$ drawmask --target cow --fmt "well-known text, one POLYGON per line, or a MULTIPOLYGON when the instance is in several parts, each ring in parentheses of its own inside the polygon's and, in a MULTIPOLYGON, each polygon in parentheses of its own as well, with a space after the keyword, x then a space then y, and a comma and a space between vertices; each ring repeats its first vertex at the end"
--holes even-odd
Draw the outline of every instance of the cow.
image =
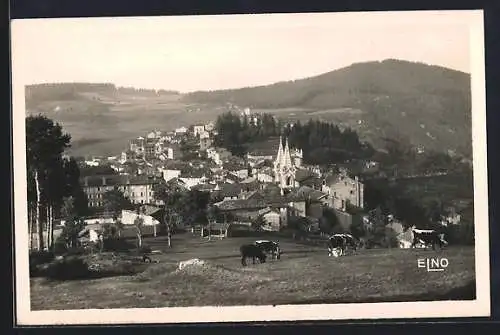
POLYGON ((357 251, 358 241, 355 237, 350 234, 344 233, 339 233, 333 235, 329 237, 328 248, 328 252, 329 256, 336 255, 340 256, 345 255, 348 247, 350 247, 353 251, 357 251))
POLYGON ((424 230, 413 227, 412 229, 413 237, 413 241, 411 247, 415 248, 419 242, 420 243, 426 246, 431 245, 433 250, 436 250, 436 247, 442 248, 448 244, 448 242, 444 240, 444 234, 440 234, 434 230, 424 230))
POLYGON ((331 236, 330 235, 328 242, 328 255, 337 257, 343 255, 346 248, 346 238, 341 234, 335 234, 331 236))
POLYGON ((342 233, 344 234, 340 234, 344 237, 345 241, 345 247, 344 252, 345 250, 346 252, 348 247, 352 249, 354 253, 355 251, 356 253, 359 242, 357 238, 356 239, 353 235, 346 233, 342 233))
POLYGON ((240 247, 241 261, 242 266, 246 266, 246 258, 251 257, 253 261, 253 264, 255 264, 255 258, 258 258, 260 263, 265 263, 266 259, 266 255, 261 248, 257 246, 254 244, 245 244, 240 247))
POLYGON ((254 245, 258 246, 264 253, 270 253, 273 260, 274 259, 280 260, 281 250, 279 245, 279 241, 259 240, 254 242, 254 245))

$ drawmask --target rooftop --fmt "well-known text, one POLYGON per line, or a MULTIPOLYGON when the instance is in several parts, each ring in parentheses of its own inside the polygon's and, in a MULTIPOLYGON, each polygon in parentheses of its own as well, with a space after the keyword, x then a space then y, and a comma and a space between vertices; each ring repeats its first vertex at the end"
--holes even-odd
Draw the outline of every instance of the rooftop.
POLYGON ((80 181, 83 186, 91 187, 108 186, 131 185, 149 185, 156 184, 162 182, 162 179, 155 176, 139 175, 135 176, 123 175, 102 175, 98 176, 90 176, 81 178, 80 181))

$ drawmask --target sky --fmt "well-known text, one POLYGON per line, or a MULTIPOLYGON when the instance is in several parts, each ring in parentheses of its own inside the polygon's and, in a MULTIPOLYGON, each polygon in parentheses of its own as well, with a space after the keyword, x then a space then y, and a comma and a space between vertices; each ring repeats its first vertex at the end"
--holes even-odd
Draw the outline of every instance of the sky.
POLYGON ((393 58, 442 66, 470 73, 469 32, 473 11, 409 12, 286 14, 164 17, 51 19, 14 20, 11 27, 13 74, 21 76, 26 84, 58 82, 103 82, 139 88, 177 90, 183 92, 256 86, 313 76, 347 66, 353 63, 393 58))

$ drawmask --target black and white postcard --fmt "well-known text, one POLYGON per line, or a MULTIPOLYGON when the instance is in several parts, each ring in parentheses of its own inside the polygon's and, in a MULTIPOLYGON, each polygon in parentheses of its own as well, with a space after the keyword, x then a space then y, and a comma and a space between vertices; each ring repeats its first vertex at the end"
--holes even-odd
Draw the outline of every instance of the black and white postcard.
POLYGON ((490 295, 483 11, 403 11, 388 12, 41 19, 12 21, 12 55, 16 312, 18 325, 171 323, 434 318, 490 316, 490 295))

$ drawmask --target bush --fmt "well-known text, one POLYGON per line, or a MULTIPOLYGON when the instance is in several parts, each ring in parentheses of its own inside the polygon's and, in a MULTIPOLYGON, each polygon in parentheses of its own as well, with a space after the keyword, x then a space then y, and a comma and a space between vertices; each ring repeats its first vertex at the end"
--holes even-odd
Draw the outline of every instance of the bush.
POLYGON ((75 247, 67 249, 65 255, 70 256, 79 256, 83 255, 88 254, 90 250, 85 248, 81 246, 77 247, 75 247))
POLYGON ((68 249, 65 242, 61 239, 57 239, 54 244, 54 253, 58 255, 66 253, 68 249))
POLYGON ((453 225, 446 227, 445 238, 449 244, 456 245, 474 245, 474 223, 470 224, 466 222, 457 225, 453 225))
POLYGON ((83 279, 92 277, 92 273, 85 262, 82 258, 69 256, 64 258, 61 260, 51 264, 47 269, 46 274, 47 278, 58 280, 62 280, 83 279))
POLYGON ((39 265, 51 262, 55 257, 55 256, 54 252, 48 251, 32 251, 29 253, 29 257, 30 265, 39 265))
POLYGON ((143 244, 140 248, 137 249, 137 252, 140 254, 148 254, 152 253, 152 248, 150 246, 146 245, 143 244))
POLYGON ((44 251, 32 251, 29 255, 29 263, 30 277, 34 277, 42 275, 43 269, 45 266, 54 260, 55 256, 54 252, 44 251))
POLYGON ((103 251, 104 251, 127 252, 136 248, 136 247, 135 243, 134 243, 129 240, 125 239, 108 238, 103 240, 103 251))
POLYGON ((92 279, 115 276, 138 274, 147 268, 147 264, 137 261, 133 261, 121 259, 117 260, 94 259, 90 261, 78 256, 69 256, 48 265, 41 274, 52 280, 71 280, 92 279))

